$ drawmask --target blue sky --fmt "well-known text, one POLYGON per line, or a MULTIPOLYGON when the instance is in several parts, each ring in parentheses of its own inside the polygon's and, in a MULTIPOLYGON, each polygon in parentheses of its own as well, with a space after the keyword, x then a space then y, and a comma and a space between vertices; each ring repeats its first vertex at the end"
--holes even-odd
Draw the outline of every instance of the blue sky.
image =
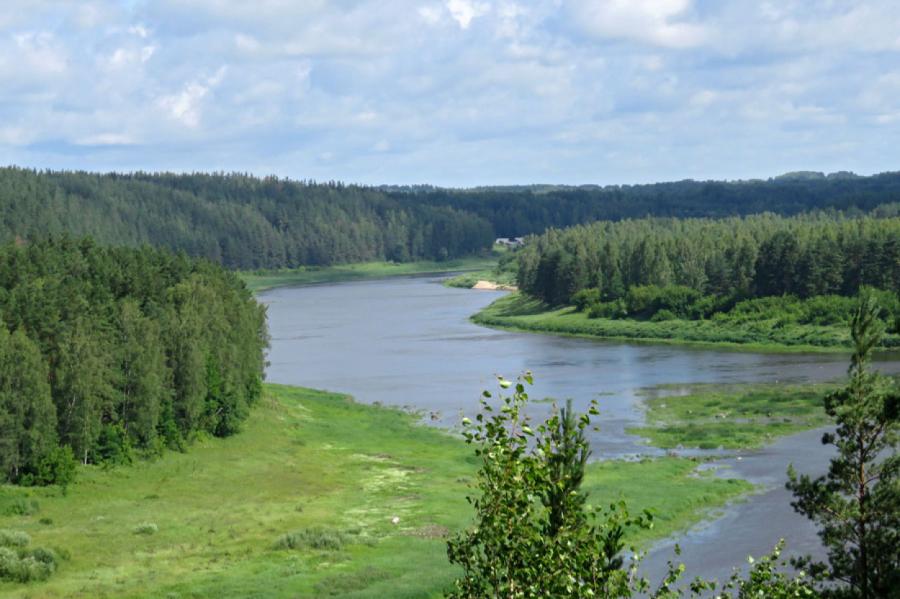
POLYGON ((793 170, 852 170, 863 174, 900 169, 900 1, 606 0, 178 0, 82 1, 6 0, 0 24, 0 163, 34 167, 97 170, 218 170, 367 183, 428 183, 453 186, 536 183, 626 183, 684 179, 728 179, 766 177, 793 170))

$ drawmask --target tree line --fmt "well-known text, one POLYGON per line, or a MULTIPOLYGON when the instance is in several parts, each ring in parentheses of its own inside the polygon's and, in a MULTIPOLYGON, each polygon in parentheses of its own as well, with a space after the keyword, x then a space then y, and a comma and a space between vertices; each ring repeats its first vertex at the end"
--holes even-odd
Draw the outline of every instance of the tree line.
POLYGON ((843 172, 828 174, 806 172, 788 174, 765 180, 727 181, 698 181, 690 180, 637 185, 527 186, 488 187, 460 190, 423 187, 385 188, 394 197, 408 196, 432 205, 447 206, 479 215, 491 223, 497 236, 510 237, 541 233, 551 227, 561 228, 601 220, 620 220, 650 216, 687 218, 704 217, 719 218, 770 212, 789 216, 812 211, 868 212, 876 210, 883 215, 900 215, 900 173, 886 173, 865 177, 843 172))
POLYGON ((900 217, 850 216, 839 214, 819 213, 789 217, 767 214, 719 219, 651 218, 589 224, 561 230, 552 230, 532 239, 518 254, 518 284, 520 289, 554 306, 585 300, 585 290, 590 290, 591 302, 611 302, 625 298, 647 303, 664 290, 673 306, 692 304, 705 297, 711 311, 718 309, 717 302, 731 303, 741 299, 787 295, 805 298, 827 295, 853 296, 864 285, 893 292, 900 288, 900 217))
POLYGON ((102 174, 0 168, 0 241, 40 237, 48 233, 92 237, 102 244, 136 246, 147 244, 181 251, 237 269, 276 268, 382 260, 396 261, 443 260, 489 250, 495 237, 490 223, 477 215, 447 206, 421 205, 413 199, 396 200, 374 189, 332 183, 324 184, 236 174, 102 174))
POLYGON ((0 169, 0 242, 66 233, 76 237, 91 236, 101 244, 135 246, 146 244, 165 247, 240 269, 275 268, 381 260, 398 261, 441 260, 488 251, 495 237, 512 237, 596 221, 646 217, 723 217, 768 211, 788 215, 814 210, 879 211, 883 216, 900 213, 900 172, 861 177, 847 173, 794 175, 762 181, 721 182, 690 181, 628 186, 532 186, 461 189, 442 189, 430 187, 374 187, 252 176, 240 173, 186 174, 159 173, 101 174, 76 171, 40 171, 12 167, 0 169))
POLYGON ((237 431, 250 406, 260 395, 267 338, 264 308, 257 304, 237 276, 212 263, 158 249, 103 247, 88 239, 50 238, 9 244, 0 247, 0 480, 23 484, 67 483, 72 476, 74 459, 87 464, 129 461, 132 452, 156 453, 167 447, 181 448, 198 434, 226 436, 237 431))

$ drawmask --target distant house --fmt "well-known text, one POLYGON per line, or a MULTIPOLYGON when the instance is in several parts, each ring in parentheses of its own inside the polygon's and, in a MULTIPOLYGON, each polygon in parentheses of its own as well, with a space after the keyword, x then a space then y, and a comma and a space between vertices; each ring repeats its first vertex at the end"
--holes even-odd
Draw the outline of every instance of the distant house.
POLYGON ((516 248, 520 247, 524 245, 524 238, 520 237, 506 238, 502 237, 495 240, 495 245, 499 245, 511 248, 516 248))

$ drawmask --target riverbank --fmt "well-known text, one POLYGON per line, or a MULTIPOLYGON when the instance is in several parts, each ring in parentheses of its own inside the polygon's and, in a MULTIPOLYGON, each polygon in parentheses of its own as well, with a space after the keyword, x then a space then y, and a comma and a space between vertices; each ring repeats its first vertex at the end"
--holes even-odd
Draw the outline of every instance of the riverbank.
POLYGON ((824 352, 839 353, 850 352, 847 326, 802 325, 780 328, 777 323, 759 322, 737 325, 729 322, 710 320, 682 320, 650 321, 630 319, 591 318, 573 307, 551 308, 539 301, 519 293, 513 293, 497 300, 471 317, 476 324, 509 330, 623 341, 701 346, 770 353, 791 352, 824 352))
POLYGON ((426 274, 437 274, 461 271, 486 271, 498 262, 496 257, 474 257, 436 262, 432 261, 423 261, 403 263, 387 262, 374 262, 356 263, 323 267, 302 267, 294 269, 243 271, 237 273, 252 292, 257 293, 279 287, 299 285, 386 278, 390 277, 426 274))
MULTIPOLYGON (((417 416, 396 410, 356 404, 345 395, 270 384, 238 435, 225 439, 201 439, 185 453, 168 452, 156 460, 113 469, 81 467, 77 482, 64 494, 55 488, 0 487, 0 528, 28 532, 35 545, 58 548, 67 558, 50 580, 25 587, 0 583, 0 593, 14 596, 121 597, 168 596, 267 596, 439 597, 457 573, 446 562, 445 535, 466 525, 472 513, 465 499, 477 464, 468 446, 446 432, 419 424, 417 416), (33 506, 28 511, 16 510, 17 505, 33 506)), ((624 499, 634 513, 649 507, 656 511, 655 528, 633 539, 644 543, 680 531, 753 488, 748 483, 697 473, 697 462, 677 457, 635 462, 608 462, 590 465, 585 485, 596 503, 624 499)))
POLYGON ((474 272, 464 273, 447 279, 443 281, 443 284, 448 287, 481 290, 492 290, 517 291, 515 273, 499 273, 494 270, 482 270, 474 272))

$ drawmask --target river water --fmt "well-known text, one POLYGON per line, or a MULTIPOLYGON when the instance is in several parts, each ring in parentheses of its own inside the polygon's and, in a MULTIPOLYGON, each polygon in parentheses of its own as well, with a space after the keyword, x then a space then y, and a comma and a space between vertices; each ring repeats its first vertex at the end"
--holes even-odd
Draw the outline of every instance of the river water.
MULTIPOLYGON (((846 372, 848 356, 837 354, 763 354, 662 345, 609 342, 493 330, 472 324, 468 317, 504 293, 446 288, 435 277, 413 277, 276 289, 259 295, 267 306, 272 340, 267 373, 268 381, 350 393, 360 402, 411 407, 423 411, 427 421, 447 427, 476 412, 482 389, 496 390, 495 373, 511 378, 528 369, 534 373, 535 385, 530 392, 531 398, 572 398, 576 407, 584 411, 593 398, 601 404, 600 431, 591 438, 595 456, 610 458, 660 453, 624 431, 626 427, 642 423, 640 390, 664 384, 821 381, 842 379, 846 372)), ((818 441, 822 431, 812 431, 784 439, 764 450, 731 457, 720 462, 725 471, 765 486, 765 491, 726 509, 720 517, 690 531, 678 539, 691 575, 726 577, 732 565, 744 564, 748 554, 760 555, 770 550, 780 536, 788 538, 792 552, 803 553, 819 549, 815 533, 806 520, 793 513, 784 486, 786 464, 793 462, 800 472, 824 471, 829 456, 818 441)), ((671 543, 660 543, 647 558, 648 573, 657 577, 671 553, 671 543)), ((899 360, 882 359, 877 366, 887 372, 900 372, 899 360)), ((549 404, 536 403, 531 408, 538 417, 549 404)))

